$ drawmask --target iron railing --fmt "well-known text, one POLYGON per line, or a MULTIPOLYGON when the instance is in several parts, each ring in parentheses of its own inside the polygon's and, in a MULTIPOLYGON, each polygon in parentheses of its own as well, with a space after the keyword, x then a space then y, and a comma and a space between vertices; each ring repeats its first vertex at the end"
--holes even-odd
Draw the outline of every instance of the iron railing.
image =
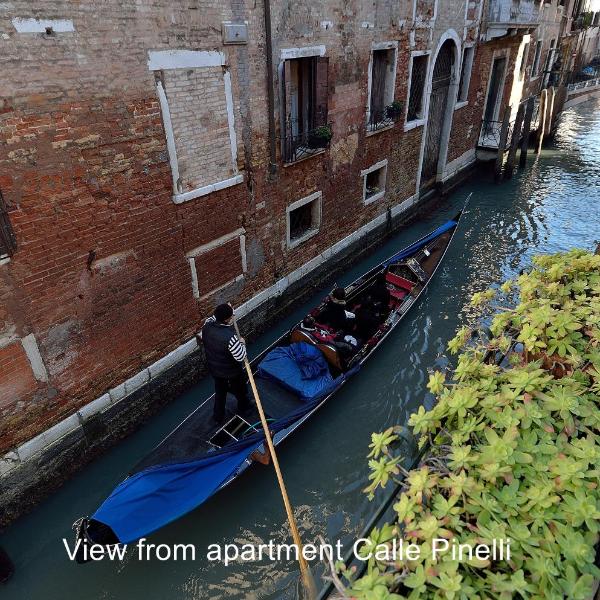
MULTIPOLYGON (((487 120, 483 120, 479 143, 479 145, 483 147, 496 149, 500 148, 501 137, 502 121, 487 120)), ((508 127, 507 135, 503 149, 508 149, 514 127, 514 121, 510 121, 508 127)))
POLYGON ((376 110, 371 110, 369 114, 369 118, 367 126, 367 131, 375 131, 386 128, 392 125, 400 119, 403 110, 401 107, 397 107, 393 105, 388 105, 382 109, 376 110))
POLYGON ((306 128, 296 120, 291 119, 287 119, 285 125, 284 131, 281 137, 282 143, 282 158, 285 163, 292 163, 319 152, 328 147, 331 140, 319 135, 323 128, 328 128, 331 132, 331 125, 324 122, 319 126, 319 120, 315 119, 316 123, 310 128, 306 128))
POLYGON ((572 92, 588 88, 595 87, 600 85, 600 77, 586 80, 580 82, 569 84, 567 87, 568 92, 572 92))
POLYGON ((490 0, 488 8, 488 24, 498 23, 503 24, 525 25, 537 23, 539 16, 539 7, 537 3, 532 0, 490 0))

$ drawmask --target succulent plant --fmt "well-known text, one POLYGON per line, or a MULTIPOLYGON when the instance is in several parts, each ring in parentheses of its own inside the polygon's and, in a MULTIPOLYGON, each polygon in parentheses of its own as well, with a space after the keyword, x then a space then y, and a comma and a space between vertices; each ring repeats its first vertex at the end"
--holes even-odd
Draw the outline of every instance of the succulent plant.
POLYGON ((396 520, 373 532, 369 544, 390 544, 394 538, 417 540, 422 550, 418 560, 387 561, 370 558, 366 574, 357 579, 354 571, 338 565, 347 582, 347 596, 363 600, 374 598, 478 598, 588 599, 600 571, 594 563, 600 528, 600 257, 580 250, 533 258, 533 269, 496 289, 477 293, 472 302, 492 324, 487 336, 473 336, 468 328, 461 328, 447 346, 458 358, 454 372, 430 374, 428 388, 438 399, 431 411, 421 407, 408 420, 426 455, 418 467, 405 472, 397 449, 398 427, 373 434, 370 457, 370 484, 365 491, 373 499, 375 491, 393 481, 404 485, 394 505, 396 520), (511 559, 456 561, 449 552, 436 557, 431 542, 437 537, 463 543, 511 539, 511 559))

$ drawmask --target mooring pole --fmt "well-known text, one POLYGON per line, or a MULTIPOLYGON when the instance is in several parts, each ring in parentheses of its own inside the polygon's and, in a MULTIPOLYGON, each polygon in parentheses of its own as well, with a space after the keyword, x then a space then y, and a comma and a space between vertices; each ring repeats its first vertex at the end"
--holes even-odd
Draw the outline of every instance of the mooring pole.
POLYGON ((521 147, 519 161, 519 167, 525 167, 529 142, 531 124, 535 102, 533 95, 527 101, 523 126, 523 131, 521 143, 521 147))
POLYGON ((524 115, 524 103, 520 103, 512 133, 511 142, 504 174, 505 178, 509 179, 512 177, 513 173, 517 150, 519 144, 524 115))
POLYGON ((502 168, 504 157, 504 151, 505 151, 508 134, 509 124, 511 111, 511 107, 507 105, 501 127, 498 147, 498 151, 495 166, 495 181, 498 182, 502 179, 502 168))
POLYGON ((543 89, 540 95, 539 113, 539 121, 537 133, 538 136, 536 148, 535 152, 538 154, 541 152, 542 144, 545 132, 545 127, 547 107, 547 90, 543 89))
MULTIPOLYGON (((272 459, 291 531, 293 540, 298 552, 298 560, 300 567, 304 589, 309 599, 314 600, 317 595, 316 586, 308 565, 303 553, 303 547, 291 504, 289 499, 271 435, 250 364, 246 355, 244 363, 261 421, 270 455, 272 459)), ((237 322, 234 316, 234 325, 237 335, 241 338, 237 322)))
POLYGON ((553 126, 553 116, 555 100, 555 96, 556 92, 554 87, 551 87, 549 91, 549 95, 547 117, 546 136, 551 135, 553 126))

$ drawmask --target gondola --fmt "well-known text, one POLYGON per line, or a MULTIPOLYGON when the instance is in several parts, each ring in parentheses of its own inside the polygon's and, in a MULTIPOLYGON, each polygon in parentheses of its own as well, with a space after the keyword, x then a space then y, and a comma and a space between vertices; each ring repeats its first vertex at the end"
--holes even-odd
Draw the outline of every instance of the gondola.
MULTIPOLYGON (((378 314, 379 318, 349 352, 319 319, 328 298, 310 313, 318 326, 309 332, 299 322, 250 362, 275 445, 279 444, 309 418, 351 378, 397 326, 424 291, 440 264, 456 231, 462 211, 452 219, 371 269, 345 288, 348 311, 357 311, 367 302, 376 286, 385 287, 387 305, 378 314)), ((236 399, 228 396, 226 418, 223 425, 216 425, 212 419, 213 396, 206 400, 130 471, 129 476, 117 487, 92 516, 79 519, 75 524, 78 562, 86 562, 85 546, 92 543, 107 545, 130 543, 148 535, 193 510, 226 486, 252 465, 264 457, 264 437, 257 412, 242 416, 235 413, 236 399)))

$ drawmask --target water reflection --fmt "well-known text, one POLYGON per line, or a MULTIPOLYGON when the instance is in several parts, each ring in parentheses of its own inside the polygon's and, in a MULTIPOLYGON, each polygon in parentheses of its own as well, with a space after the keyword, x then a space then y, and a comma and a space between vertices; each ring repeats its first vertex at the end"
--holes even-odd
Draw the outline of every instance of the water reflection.
MULTIPOLYGON (((593 248, 600 237, 600 212, 597 205, 600 191, 600 114, 598 103, 589 102, 565 112, 555 143, 539 156, 529 155, 527 170, 516 172, 512 180, 497 187, 484 173, 464 187, 428 219, 403 232, 339 280, 344 284, 403 244, 413 240, 453 215, 471 191, 474 196, 462 227, 426 295, 358 377, 281 448, 282 467, 305 541, 314 541, 319 533, 331 542, 340 539, 349 545, 375 507, 361 493, 367 482, 365 455, 371 432, 406 420, 409 414, 426 399, 427 368, 445 364, 444 348, 457 326, 475 318, 467 306, 469 295, 516 273, 530 262, 533 253, 565 250, 574 246, 593 248)), ((206 395, 211 385, 205 380, 138 433, 97 461, 33 513, 10 528, 1 539, 17 563, 17 576, 2 592, 3 599, 63 599, 76 595, 78 600, 168 598, 188 600, 210 598, 294 598, 298 579, 295 562, 213 565, 203 557, 209 544, 242 543, 290 542, 273 470, 259 467, 198 510, 152 536, 152 543, 196 543, 200 556, 196 562, 139 562, 131 555, 121 564, 104 563, 81 566, 69 564, 59 539, 70 536, 69 523, 96 506, 132 464, 206 395)), ((253 346, 256 353, 307 311, 308 303, 253 346)))

